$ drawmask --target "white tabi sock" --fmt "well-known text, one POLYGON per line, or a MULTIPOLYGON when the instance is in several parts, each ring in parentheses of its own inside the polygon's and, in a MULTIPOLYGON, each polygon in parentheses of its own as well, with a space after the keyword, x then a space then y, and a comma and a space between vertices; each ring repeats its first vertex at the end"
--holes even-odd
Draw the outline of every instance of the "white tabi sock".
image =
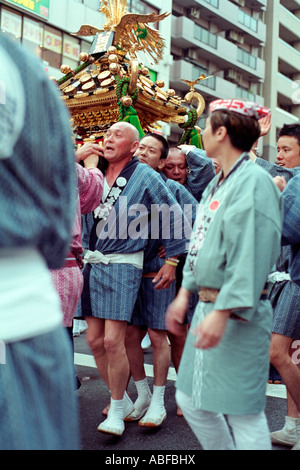
POLYGON ((137 390, 138 395, 137 399, 134 404, 135 408, 135 409, 141 409, 146 407, 144 406, 149 406, 151 399, 152 394, 151 393, 148 382, 147 378, 144 379, 139 381, 136 381, 135 383, 137 390))
POLYGON ((165 386, 156 386, 154 385, 153 389, 153 393, 150 405, 145 415, 139 422, 139 426, 159 426, 163 421, 166 417, 166 410, 164 404, 164 400, 165 386))
POLYGON ((124 419, 124 411, 123 407, 124 399, 119 400, 115 400, 111 398, 109 411, 108 412, 107 419, 98 426, 98 431, 110 434, 118 435, 119 436, 123 434, 125 428, 124 419))
POLYGON ((123 420, 124 418, 124 412, 123 407, 124 399, 118 400, 113 399, 111 398, 110 404, 110 408, 108 413, 108 417, 111 418, 118 420, 120 419, 123 420))
POLYGON ((134 404, 134 408, 130 415, 128 415, 126 421, 132 421, 139 420, 146 412, 150 404, 151 400, 151 392, 148 383, 147 378, 143 379, 143 380, 134 382, 137 388, 138 396, 134 404))
POLYGON ((123 416, 124 420, 134 409, 134 406, 132 401, 127 392, 125 391, 123 398, 123 416))
POLYGON ((153 388, 153 396, 152 396, 150 408, 151 408, 151 413, 156 413, 156 412, 160 414, 165 410, 164 402, 165 386, 158 386, 154 385, 153 388))

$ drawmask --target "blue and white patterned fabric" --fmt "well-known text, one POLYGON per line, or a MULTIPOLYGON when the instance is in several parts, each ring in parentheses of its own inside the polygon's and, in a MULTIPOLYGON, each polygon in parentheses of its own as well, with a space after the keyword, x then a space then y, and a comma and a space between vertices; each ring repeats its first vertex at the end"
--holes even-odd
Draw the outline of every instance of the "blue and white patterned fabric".
MULTIPOLYGON (((174 300, 176 292, 176 279, 168 289, 158 290, 154 290, 153 278, 142 278, 138 296, 134 309, 132 320, 132 324, 157 329, 166 330, 165 319, 165 314, 170 303, 174 300)), ((161 173, 161 177, 180 205, 186 217, 185 221, 190 223, 186 228, 185 238, 189 239, 191 235, 192 226, 195 219, 198 204, 196 200, 184 186, 173 180, 167 178, 161 173)), ((159 271, 166 261, 157 255, 158 250, 163 243, 159 240, 150 240, 145 252, 144 273, 154 273, 159 271)), ((187 248, 184 250, 187 252, 187 248)), ((183 253, 177 253, 178 255, 183 253)))
POLYGON ((300 174, 298 174, 290 181, 283 192, 282 198, 283 200, 283 210, 284 212, 282 238, 283 244, 291 245, 290 273, 292 281, 300 285, 300 174))
MULTIPOLYGON (((300 339, 300 286, 296 284, 292 281, 287 279, 274 283, 270 291, 269 297, 273 310, 273 319, 272 332, 286 336, 295 339, 300 339)), ((258 157, 255 162, 270 173, 272 177, 279 176, 283 176, 288 182, 288 187, 299 173, 300 167, 290 168, 286 168, 269 162, 258 157)), ((291 246, 286 244, 286 240, 282 240, 281 252, 276 265, 276 272, 289 274, 290 268, 290 262, 292 254, 292 250, 291 246)))
POLYGON ((4 450, 79 450, 78 406, 75 395, 74 368, 71 344, 62 325, 62 318, 59 299, 52 283, 49 268, 58 268, 62 266, 70 244, 76 204, 76 177, 73 146, 68 113, 59 96, 55 85, 50 82, 40 61, 30 53, 0 33, 0 88, 5 86, 0 97, 1 122, 0 127, 0 195, 1 206, 0 229, 0 339, 5 341, 6 347, 5 365, 0 365, 0 448, 4 450), (12 81, 8 81, 9 72, 13 74, 12 81))
POLYGON ((277 176, 281 176, 285 178, 287 182, 288 181, 300 171, 300 167, 291 168, 287 168, 271 163, 266 160, 262 158, 257 157, 255 161, 256 165, 257 164, 266 170, 273 177, 277 176))
POLYGON ((187 153, 186 158, 187 163, 189 170, 188 178, 184 186, 195 198, 198 202, 201 199, 203 192, 208 184, 215 176, 215 171, 213 163, 211 159, 206 156, 206 151, 199 149, 195 149, 187 153))
MULTIPOLYGON (((134 171, 108 216, 106 222, 98 236, 93 250, 97 250, 104 254, 121 254, 136 253, 147 249, 149 237, 164 244, 167 258, 186 251, 188 240, 182 232, 182 224, 175 224, 175 220, 183 220, 183 213, 180 206, 172 194, 167 188, 159 174, 147 165, 138 163, 134 171), (165 209, 174 208, 174 216, 170 216, 170 224, 166 223, 163 211, 158 211, 164 204, 165 209), (140 221, 140 228, 136 222, 138 217, 140 221)), ((133 309, 137 297, 143 270, 136 267, 131 264, 119 263, 106 264, 87 264, 84 270, 85 283, 81 303, 81 314, 85 316, 91 315, 98 318, 131 321, 133 309)), ((93 214, 89 214, 83 217, 83 242, 84 248, 89 249, 90 235, 95 223, 93 214)))
MULTIPOLYGON (((166 178, 164 174, 160 173, 161 176, 167 187, 171 192, 184 213, 185 217, 181 219, 184 225, 182 225, 182 232, 186 241, 189 241, 192 231, 192 227, 196 217, 196 213, 198 205, 197 201, 187 189, 182 185, 173 180, 166 178)), ((161 268, 165 261, 157 256, 158 249, 165 243, 161 240, 149 239, 147 247, 145 251, 144 267, 143 271, 144 273, 151 272, 156 272, 161 268)), ((189 247, 185 245, 185 249, 179 253, 173 253, 173 257, 176 254, 182 254, 187 253, 189 247)))
MULTIPOLYGON (((0 230, 0 248, 11 249, 15 247, 37 247, 45 259, 49 268, 61 267, 68 249, 75 212, 76 194, 76 178, 73 147, 69 123, 70 118, 66 108, 62 103, 55 85, 48 78, 40 62, 23 48, 21 55, 19 47, 0 33, 0 45, 6 51, 24 79, 22 83, 25 98, 24 125, 20 130, 14 148, 7 152, 3 148, 8 141, 0 137, 1 156, 0 163, 0 193, 1 207, 0 230), (34 70, 36 80, 31 79, 34 70), (43 138, 43 146, 41 146, 41 134, 43 138)), ((7 92, 0 103, 2 117, 9 103, 10 97, 7 92)), ((15 90, 17 97, 20 90, 15 90)), ((1 69, 7 65, 0 64, 1 69)))

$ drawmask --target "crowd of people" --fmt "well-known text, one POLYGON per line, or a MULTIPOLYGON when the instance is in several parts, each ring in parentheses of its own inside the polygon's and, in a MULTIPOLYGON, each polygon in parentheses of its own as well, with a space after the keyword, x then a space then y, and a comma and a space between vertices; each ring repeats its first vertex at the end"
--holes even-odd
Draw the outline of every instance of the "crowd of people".
POLYGON ((36 59, 0 34, 0 60, 8 64, 2 78, 5 84, 5 110, 11 119, 2 123, 0 154, 0 190, 3 207, 0 248, 0 297, 1 339, 6 344, 6 364, 0 367, 0 449, 80 449, 78 413, 75 391, 77 379, 73 361, 73 318, 84 318, 87 324, 86 336, 100 375, 110 392, 110 400, 97 431, 119 436, 124 433, 126 421, 137 421, 141 427, 160 427, 167 416, 164 400, 168 369, 171 359, 177 373, 176 389, 177 415, 183 415, 204 450, 266 450, 276 443, 300 449, 300 370, 293 357, 293 343, 300 339, 299 206, 297 198, 300 174, 300 124, 284 126, 278 136, 277 165, 256 156, 256 142, 270 130, 271 118, 269 110, 256 104, 233 99, 212 101, 203 136, 204 151, 191 146, 169 147, 167 140, 159 133, 148 133, 141 140, 137 128, 126 122, 117 122, 108 129, 102 147, 90 142, 75 151, 67 112, 53 83, 48 80, 36 59), (266 386, 272 366, 287 388, 287 414, 284 428, 270 434, 265 414, 266 386), (152 391, 145 373, 142 341, 148 333, 153 351, 154 380, 152 391), (129 380, 134 380, 138 398, 133 402, 127 391, 129 380))

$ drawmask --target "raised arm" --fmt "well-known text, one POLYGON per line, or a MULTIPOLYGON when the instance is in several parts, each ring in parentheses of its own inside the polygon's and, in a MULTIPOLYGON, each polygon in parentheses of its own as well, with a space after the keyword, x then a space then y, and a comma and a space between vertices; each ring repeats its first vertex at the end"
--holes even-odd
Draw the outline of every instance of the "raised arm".
POLYGON ((210 181, 214 178, 215 174, 215 168, 213 163, 211 159, 207 157, 206 152, 193 146, 184 145, 180 147, 183 154, 185 152, 187 164, 189 169, 187 179, 185 186, 191 193, 198 202, 199 202, 205 189, 210 181))

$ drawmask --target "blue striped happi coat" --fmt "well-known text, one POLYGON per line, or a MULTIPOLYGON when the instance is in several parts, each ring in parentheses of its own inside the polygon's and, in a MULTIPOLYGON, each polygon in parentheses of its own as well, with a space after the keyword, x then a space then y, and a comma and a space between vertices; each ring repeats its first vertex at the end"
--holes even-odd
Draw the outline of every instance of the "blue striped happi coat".
POLYGON ((290 180, 283 193, 283 210, 284 214, 283 221, 282 240, 283 244, 291 246, 290 261, 289 269, 292 281, 300 285, 300 173, 290 180))
MULTIPOLYGON (((83 248, 97 250, 105 254, 116 253, 134 253, 146 250, 153 230, 152 236, 165 246, 166 256, 170 257, 185 252, 188 240, 182 232, 182 224, 178 224, 178 219, 183 220, 184 215, 180 206, 158 173, 145 164, 138 163, 126 186, 115 204, 100 232, 93 247, 90 246, 91 235, 94 224, 93 212, 83 217, 83 248), (165 203, 165 211, 172 207, 175 213, 170 218, 166 217, 164 212, 159 214, 156 208, 160 207, 165 203), (140 227, 136 224, 139 217, 140 227)), ((85 283, 80 305, 81 312, 76 313, 85 316, 91 315, 98 318, 131 321, 133 309, 138 294, 143 270, 129 264, 111 263, 107 265, 101 263, 85 266, 84 273, 85 283)))
POLYGON ((213 179, 215 175, 215 171, 213 163, 211 159, 207 156, 205 151, 197 148, 196 148, 186 154, 186 160, 188 167, 189 172, 188 175, 187 180, 184 184, 184 187, 194 196, 197 201, 200 201, 203 193, 205 189, 209 182, 213 179))
MULTIPOLYGON (((270 292, 269 298, 273 309, 273 321, 272 332, 286 336, 295 339, 300 339, 300 285, 288 280, 283 280, 274 284, 270 292)), ((295 179, 296 175, 300 174, 300 167, 290 168, 285 168, 257 157, 256 162, 273 176, 283 176, 289 184, 283 192, 287 195, 286 191, 288 187, 295 179)), ((293 251, 295 250, 284 238, 282 241, 281 252, 276 265, 276 271, 289 273, 290 269, 291 258, 294 258, 293 251)), ((296 192, 293 197, 296 198, 296 192)))
MULTIPOLYGON (((132 324, 147 327, 154 329, 166 329, 165 322, 165 317, 166 311, 169 305, 173 300, 176 294, 176 279, 168 289, 159 290, 155 290, 152 280, 152 278, 142 278, 138 296, 134 309, 132 324)), ((197 205, 197 201, 184 186, 172 180, 165 177, 162 173, 161 177, 180 205, 185 215, 184 221, 187 225, 185 235, 189 239, 191 234, 192 226, 196 216, 197 205)), ((163 241, 150 239, 145 252, 144 268, 143 273, 154 273, 159 271, 166 261, 158 256, 158 251, 161 245, 165 245, 163 241)))

